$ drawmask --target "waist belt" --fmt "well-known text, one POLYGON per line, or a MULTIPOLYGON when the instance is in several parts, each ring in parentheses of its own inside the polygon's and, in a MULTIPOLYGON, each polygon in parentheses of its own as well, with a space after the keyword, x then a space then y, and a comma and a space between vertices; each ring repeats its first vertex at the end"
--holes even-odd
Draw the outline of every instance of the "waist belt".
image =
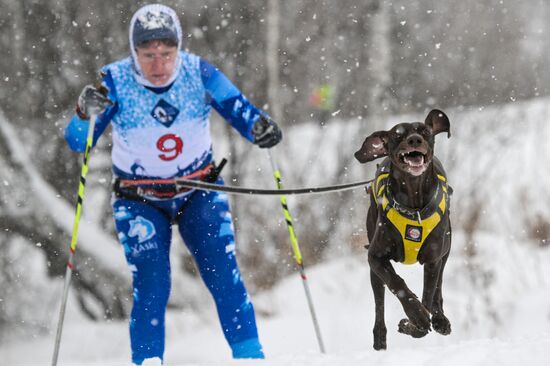
MULTIPOLYGON (((126 198, 135 199, 153 198, 160 199, 169 199, 193 189, 188 187, 178 186, 173 179, 127 179, 115 178, 113 186, 113 190, 117 196, 126 198)), ((217 179, 226 160, 224 158, 218 167, 213 163, 208 164, 207 166, 188 175, 179 178, 199 180, 207 182, 215 182, 217 179)))

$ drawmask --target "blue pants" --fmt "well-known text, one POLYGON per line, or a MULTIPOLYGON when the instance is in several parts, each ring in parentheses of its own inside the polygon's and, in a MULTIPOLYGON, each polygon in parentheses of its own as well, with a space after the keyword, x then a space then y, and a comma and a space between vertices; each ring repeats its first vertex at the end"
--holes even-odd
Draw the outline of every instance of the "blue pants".
POLYGON ((133 305, 130 322, 130 333, 133 363, 141 364, 144 359, 155 357, 163 358, 165 337, 165 312, 171 287, 169 254, 172 232, 172 221, 177 223, 181 237, 194 257, 201 276, 215 302, 219 318, 226 340, 232 348, 235 358, 240 346, 253 344, 256 349, 253 354, 261 353, 261 347, 259 343, 253 306, 242 281, 236 260, 233 225, 226 193, 197 191, 186 197, 160 201, 149 201, 143 202, 121 198, 115 199, 113 203, 114 216, 119 239, 124 247, 126 258, 133 274, 133 305), (182 205, 186 205, 182 212, 178 214, 182 205))

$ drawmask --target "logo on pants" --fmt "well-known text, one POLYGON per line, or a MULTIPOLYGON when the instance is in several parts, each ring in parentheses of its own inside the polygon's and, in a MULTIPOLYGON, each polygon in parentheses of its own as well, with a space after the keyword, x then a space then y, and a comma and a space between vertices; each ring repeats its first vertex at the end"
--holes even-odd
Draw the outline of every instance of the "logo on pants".
POLYGON ((136 219, 129 221, 130 227, 128 234, 129 237, 137 237, 139 244, 150 239, 156 234, 155 228, 152 222, 146 219, 141 216, 137 216, 136 219))

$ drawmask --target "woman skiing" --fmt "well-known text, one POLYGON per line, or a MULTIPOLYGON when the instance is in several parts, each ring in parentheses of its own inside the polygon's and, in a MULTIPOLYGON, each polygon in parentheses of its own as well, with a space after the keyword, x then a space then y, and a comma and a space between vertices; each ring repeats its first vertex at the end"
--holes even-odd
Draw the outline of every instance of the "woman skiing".
POLYGON ((65 131, 66 140, 73 151, 84 151, 90 113, 100 109, 94 132, 94 144, 110 123, 112 127, 112 159, 114 179, 113 212, 119 239, 124 248, 127 261, 133 276, 133 306, 130 321, 130 334, 133 365, 162 365, 165 337, 165 313, 170 291, 170 268, 169 253, 173 223, 177 225, 180 234, 195 260, 201 276, 214 299, 223 332, 235 358, 264 358, 256 327, 254 309, 243 283, 235 257, 234 229, 226 194, 151 184, 151 180, 184 177, 223 182, 213 164, 212 143, 209 128, 209 117, 212 107, 245 138, 262 148, 269 148, 280 142, 282 134, 276 123, 246 99, 238 89, 216 68, 196 55, 181 51, 182 33, 178 17, 172 8, 152 3, 139 9, 132 18, 129 31, 131 56, 102 68, 103 76, 101 87, 85 86, 78 99, 76 112, 65 131), (138 185, 147 178, 149 185, 138 185))

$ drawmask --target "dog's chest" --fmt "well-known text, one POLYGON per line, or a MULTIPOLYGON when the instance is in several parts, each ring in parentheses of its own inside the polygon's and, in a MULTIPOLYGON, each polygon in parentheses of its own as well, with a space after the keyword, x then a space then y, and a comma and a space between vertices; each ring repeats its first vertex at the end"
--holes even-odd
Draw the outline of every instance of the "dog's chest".
MULTIPOLYGON (((441 223, 447 220, 449 196, 446 178, 442 175, 438 175, 438 189, 429 204, 420 210, 413 210, 403 206, 396 202, 388 188, 389 173, 380 171, 372 188, 373 198, 378 207, 378 230, 386 231, 380 235, 392 241, 398 241, 398 253, 394 256, 404 264, 416 264, 421 249, 431 241, 435 231, 440 231, 442 227, 441 223)), ((438 233, 437 238, 443 235, 438 233)))

